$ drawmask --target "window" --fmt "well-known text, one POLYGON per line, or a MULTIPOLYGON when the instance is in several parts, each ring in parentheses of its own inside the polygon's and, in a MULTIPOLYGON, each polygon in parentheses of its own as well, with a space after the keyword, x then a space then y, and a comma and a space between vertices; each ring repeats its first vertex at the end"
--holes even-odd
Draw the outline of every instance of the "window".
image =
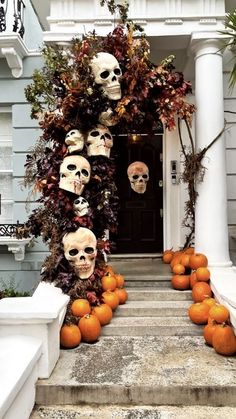
POLYGON ((0 224, 9 224, 13 222, 13 180, 12 157, 12 116, 10 110, 8 111, 4 108, 0 109, 0 193, 1 197, 0 216, 0 224))

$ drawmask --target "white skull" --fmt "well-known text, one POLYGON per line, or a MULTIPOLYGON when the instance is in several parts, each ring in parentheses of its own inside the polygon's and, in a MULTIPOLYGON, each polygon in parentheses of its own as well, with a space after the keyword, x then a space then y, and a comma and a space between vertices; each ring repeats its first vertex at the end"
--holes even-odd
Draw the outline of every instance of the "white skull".
POLYGON ((73 204, 73 207, 76 214, 81 217, 87 214, 88 212, 89 204, 87 200, 81 196, 75 200, 73 204))
POLYGON ((144 193, 146 190, 147 183, 149 179, 149 170, 145 163, 138 161, 131 163, 128 168, 127 172, 131 187, 134 191, 140 194, 144 193))
POLYGON ((63 161, 60 167, 60 177, 59 188, 69 191, 77 195, 81 195, 86 184, 90 181, 91 169, 89 162, 82 156, 73 155, 71 156, 66 156, 63 161))
POLYGON ((81 227, 74 232, 68 233, 63 237, 64 253, 65 257, 74 268, 77 275, 82 279, 87 279, 93 274, 95 266, 95 261, 97 254, 97 242, 96 237, 92 231, 86 228, 81 227))
POLYGON ((65 138, 65 142, 68 146, 68 152, 71 153, 76 151, 80 151, 83 149, 84 145, 84 138, 80 131, 76 129, 73 129, 67 133, 65 138))
POLYGON ((99 84, 108 98, 114 100, 119 100, 121 97, 121 89, 119 80, 120 80, 122 73, 118 62, 116 58, 112 55, 108 53, 104 52, 100 52, 91 60, 91 68, 95 79, 95 83, 99 84))
POLYGON ((113 139, 111 134, 109 130, 106 126, 101 125, 97 125, 97 126, 88 132, 87 143, 87 150, 88 156, 93 156, 102 155, 108 157, 110 157, 110 152, 113 145, 113 139))

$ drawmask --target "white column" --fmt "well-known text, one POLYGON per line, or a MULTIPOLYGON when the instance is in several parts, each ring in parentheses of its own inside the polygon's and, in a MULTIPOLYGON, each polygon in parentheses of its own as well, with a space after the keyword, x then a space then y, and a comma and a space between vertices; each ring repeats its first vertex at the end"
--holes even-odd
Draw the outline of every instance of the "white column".
MULTIPOLYGON (((206 169, 203 182, 197 185, 198 194, 196 206, 195 233, 195 245, 196 251, 206 254, 208 258, 210 266, 227 267, 232 265, 229 257, 228 242, 227 211, 226 178, 225 147, 224 135, 224 133, 208 151, 203 160, 203 164, 206 169)), ((211 39, 211 34, 200 34, 196 33, 192 38, 192 47, 195 54, 195 87, 196 105, 197 109, 196 114, 196 150, 202 149, 210 143, 220 132, 224 125, 223 88, 223 75, 220 36, 216 34, 211 39)))

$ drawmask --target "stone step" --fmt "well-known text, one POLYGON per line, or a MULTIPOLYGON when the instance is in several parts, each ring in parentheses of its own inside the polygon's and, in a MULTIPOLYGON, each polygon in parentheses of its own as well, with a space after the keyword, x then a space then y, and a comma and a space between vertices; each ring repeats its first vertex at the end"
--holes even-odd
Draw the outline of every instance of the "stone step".
POLYGON ((151 288, 140 287, 138 288, 127 288, 128 296, 128 300, 131 301, 146 301, 150 300, 161 301, 180 301, 187 300, 190 302, 192 301, 191 292, 191 290, 181 291, 175 290, 172 288, 159 287, 151 288))
POLYGON ((147 301, 128 301, 124 304, 119 306, 116 310, 113 318, 118 317, 133 317, 131 316, 138 317, 158 317, 183 316, 187 316, 187 312, 190 305, 189 301, 151 301, 153 300, 147 301))
POLYGON ((236 407, 223 407, 201 406, 164 406, 139 406, 141 405, 132 406, 112 405, 102 406, 86 405, 78 406, 74 405, 68 406, 58 405, 60 406, 37 406, 30 417, 30 419, 41 419, 45 418, 50 419, 57 419, 61 418, 68 419, 119 419, 164 419, 202 419, 200 418, 209 419, 231 419, 236 418, 236 407))
POLYGON ((102 336, 171 336, 187 336, 202 335, 202 327, 196 325, 191 322, 187 316, 171 317, 166 318, 164 317, 153 317, 147 316, 145 317, 113 317, 111 323, 107 325, 102 328, 102 336))
POLYGON ((125 275, 125 286, 129 288, 130 287, 157 287, 162 287, 167 288, 165 287, 170 287, 171 280, 171 276, 169 275, 146 275, 148 274, 142 275, 138 274, 132 274, 125 275))
MULTIPOLYGON (((36 402, 38 406, 67 405, 88 405, 92 404, 93 408, 112 404, 115 409, 119 407, 135 409, 140 405, 144 410, 144 415, 108 416, 109 418, 157 418, 162 416, 148 416, 148 408, 145 412, 145 406, 170 406, 182 406, 182 412, 185 413, 185 406, 214 406, 220 408, 219 406, 236 407, 235 362, 233 357, 220 356, 211 348, 205 345, 203 336, 148 336, 142 337, 121 336, 117 337, 101 337, 97 343, 91 345, 82 343, 75 350, 62 350, 60 358, 54 370, 49 379, 38 380, 36 388, 36 402)), ((78 416, 50 416, 46 413, 43 418, 75 418, 78 416)), ((201 413, 201 407, 199 407, 199 418, 206 418, 201 413)), ((186 411, 185 419, 193 416, 186 411)), ((163 418, 173 418, 166 414, 163 418)), ((100 418, 95 414, 91 417, 100 418)), ((175 415, 174 419, 182 416, 175 415)), ((230 419, 235 417, 233 413, 230 419)))
POLYGON ((116 273, 120 273, 125 275, 132 274, 136 274, 140 275, 140 273, 145 274, 170 274, 170 267, 162 262, 161 258, 152 257, 146 256, 148 257, 139 257, 138 258, 136 254, 133 258, 129 258, 121 257, 115 258, 114 256, 110 257, 108 262, 116 273))

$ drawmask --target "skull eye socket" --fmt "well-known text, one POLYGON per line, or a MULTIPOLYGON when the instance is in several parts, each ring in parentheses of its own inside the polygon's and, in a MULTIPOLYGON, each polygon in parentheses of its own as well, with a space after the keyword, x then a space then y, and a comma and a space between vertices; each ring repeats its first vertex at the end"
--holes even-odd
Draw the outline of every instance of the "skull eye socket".
POLYGON ((89 172, 85 169, 81 169, 83 170, 81 172, 83 176, 88 177, 89 176, 89 172))
POLYGON ((72 249, 69 251, 69 255, 72 256, 76 256, 78 253, 78 249, 72 249))
POLYGON ((67 169, 70 171, 76 170, 76 165, 72 164, 68 164, 70 165, 67 165, 67 169))
POLYGON ((107 133, 105 133, 105 138, 110 139, 112 139, 111 135, 107 133))
POLYGON ((114 69, 114 74, 118 76, 119 75, 121 74, 121 70, 119 68, 115 68, 117 69, 114 69))
POLYGON ((133 175, 133 179, 136 180, 137 180, 139 176, 137 175, 133 175))
POLYGON ((76 205, 80 204, 81 201, 80 198, 79 198, 75 200, 74 203, 76 205))
POLYGON ((110 72, 106 70, 104 71, 100 74, 100 76, 103 80, 104 79, 108 78, 110 73, 108 73, 110 72))
POLYGON ((74 131, 71 131, 65 136, 68 137, 73 135, 77 132, 74 131))
POLYGON ((99 136, 99 131, 95 130, 97 131, 92 131, 90 134, 90 136, 94 137, 99 136))
POLYGON ((142 179, 147 179, 149 177, 147 176, 149 175, 145 174, 141 176, 144 178, 142 179))
POLYGON ((90 254, 94 253, 94 248, 92 247, 87 247, 84 249, 85 253, 90 254))
POLYGON ((67 176, 65 174, 61 174, 61 178, 65 178, 67 176))

